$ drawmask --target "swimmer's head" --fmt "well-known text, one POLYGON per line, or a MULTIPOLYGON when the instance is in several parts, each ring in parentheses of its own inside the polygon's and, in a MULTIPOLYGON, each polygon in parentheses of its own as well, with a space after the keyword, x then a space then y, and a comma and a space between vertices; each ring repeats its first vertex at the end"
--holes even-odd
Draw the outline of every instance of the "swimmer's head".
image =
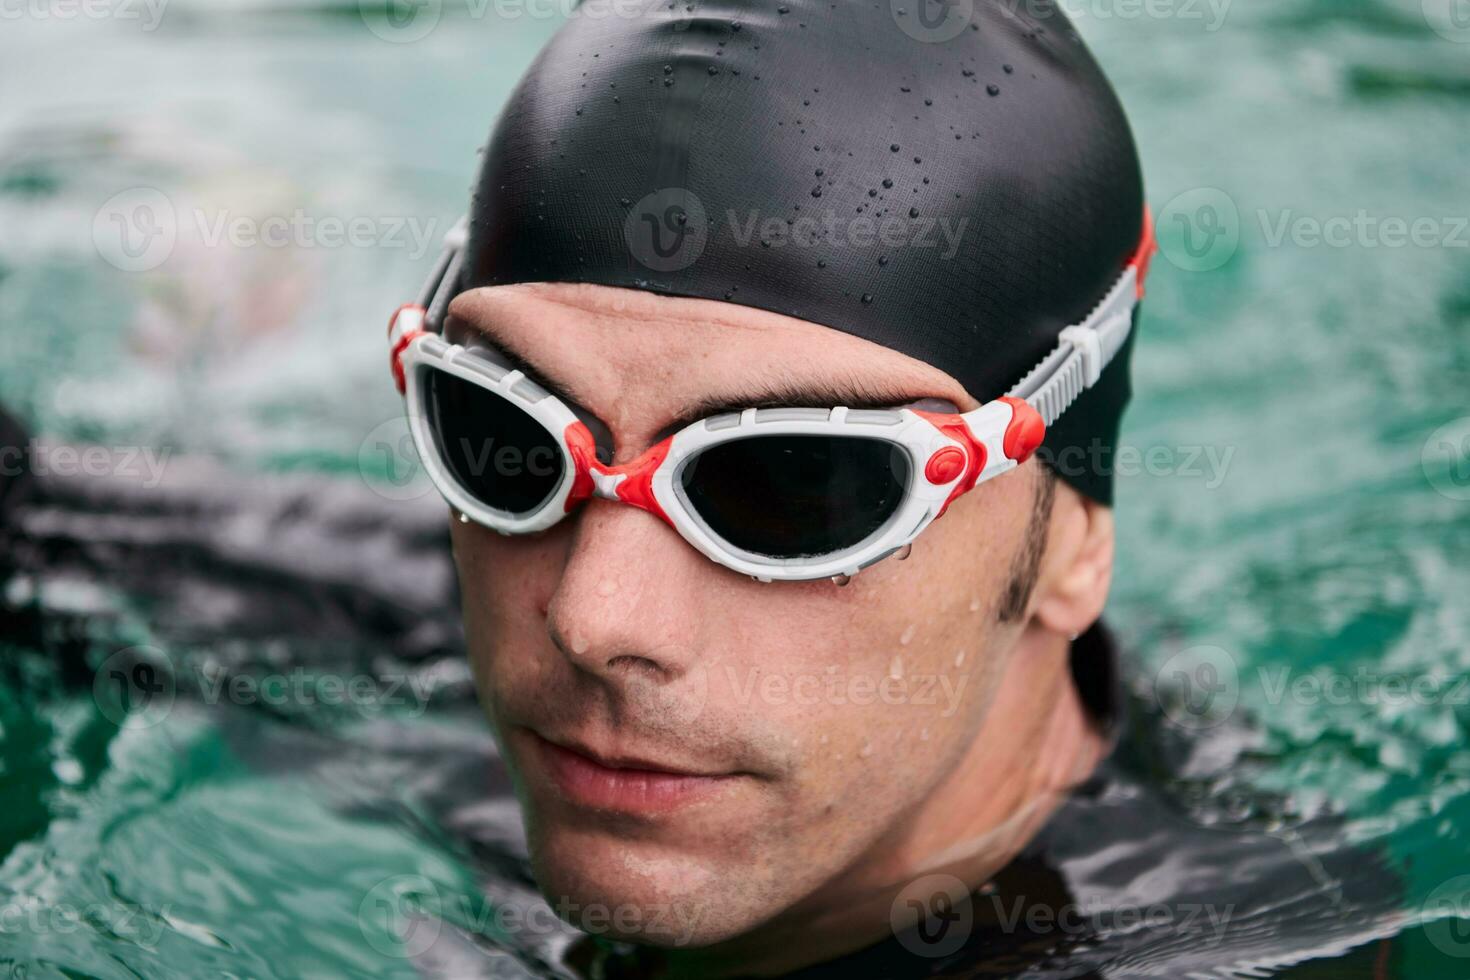
MULTIPOLYGON (((1006 393, 1053 346, 1060 330, 1087 317, 1140 244, 1144 211, 1141 173, 1129 127, 1112 89, 1057 4, 970 0, 750 2, 746 0, 589 0, 550 42, 508 101, 490 140, 471 202, 469 253, 460 287, 533 282, 588 282, 757 307, 833 328, 902 352, 946 371, 982 402, 1006 393)), ((1112 503, 1111 449, 1129 392, 1126 348, 1100 380, 1049 432, 1041 457, 1084 495, 1112 503)))
MULTIPOLYGON (((774 390, 803 405, 948 403, 965 412, 1006 392, 1101 301, 1139 245, 1144 208, 1135 150, 1114 95, 1064 17, 1003 3, 962 4, 818 2, 587 4, 544 50, 508 104, 488 148, 473 202, 468 252, 446 329, 452 341, 481 337, 562 393, 623 464, 709 405, 763 404, 774 390)), ((1089 771, 1102 747, 1068 672, 1068 642, 1100 617, 1112 570, 1111 478, 1088 465, 1113 440, 1127 393, 1127 347, 1050 430, 1042 455, 1074 461, 1057 472, 1034 460, 969 492, 917 540, 910 558, 881 561, 844 586, 828 581, 759 583, 707 559, 653 514, 599 498, 540 534, 505 538, 471 522, 452 525, 472 666, 526 810, 533 869, 552 906, 588 931, 703 954, 707 970, 781 968, 881 940, 905 885, 938 870, 978 885, 1021 847, 1066 787, 1089 771)))

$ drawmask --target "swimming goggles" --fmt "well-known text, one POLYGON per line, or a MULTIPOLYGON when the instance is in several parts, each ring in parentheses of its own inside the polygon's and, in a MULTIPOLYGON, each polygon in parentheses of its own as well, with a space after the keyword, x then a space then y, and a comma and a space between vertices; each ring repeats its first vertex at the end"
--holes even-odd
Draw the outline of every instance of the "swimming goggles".
POLYGON ((700 420, 672 434, 623 466, 600 462, 593 433, 571 408, 486 345, 448 343, 441 335, 447 308, 456 291, 466 238, 463 221, 452 230, 418 303, 400 306, 389 322, 392 374, 405 400, 411 434, 427 474, 445 499, 465 519, 510 536, 551 528, 592 496, 630 504, 661 518, 692 546, 718 564, 763 581, 845 579, 907 547, 962 494, 1026 461, 1040 445, 1047 427, 1097 378, 1129 335, 1153 246, 1151 221, 1146 214, 1144 242, 1107 294, 1085 321, 1061 330, 1058 345, 1006 395, 960 415, 912 409, 752 408, 700 420))

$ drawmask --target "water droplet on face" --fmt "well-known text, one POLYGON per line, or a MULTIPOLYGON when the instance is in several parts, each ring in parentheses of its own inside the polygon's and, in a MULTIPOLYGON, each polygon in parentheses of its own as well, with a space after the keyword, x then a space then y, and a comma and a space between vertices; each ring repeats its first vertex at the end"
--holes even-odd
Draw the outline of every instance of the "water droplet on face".
POLYGON ((899 639, 900 644, 906 646, 912 641, 917 632, 918 627, 918 623, 912 623, 904 630, 899 639))
POLYGON ((875 751, 874 747, 870 739, 866 738, 865 737, 863 745, 859 753, 860 757, 865 758, 870 757, 875 751))
POLYGON ((982 607, 981 601, 979 597, 973 597, 969 606, 969 611, 972 613, 978 613, 982 607))
POLYGON ((839 587, 846 587, 851 581, 851 576, 841 574, 831 577, 831 582, 839 587))
POLYGON ((894 554, 898 561, 905 561, 911 556, 913 549, 913 543, 911 542, 903 546, 894 554))
POLYGON ((568 638, 568 643, 570 648, 574 654, 579 655, 585 654, 590 647, 590 643, 583 634, 575 633, 568 638))
POLYGON ((897 680, 901 679, 903 675, 903 666, 901 656, 895 655, 890 665, 889 672, 889 678, 897 680))
POLYGON ((954 666, 958 668, 963 665, 966 655, 966 651, 960 650, 956 655, 954 662, 954 666))
POLYGON ((596 592, 599 596, 608 597, 613 595, 619 591, 619 584, 616 579, 608 578, 601 581, 596 588, 596 592))

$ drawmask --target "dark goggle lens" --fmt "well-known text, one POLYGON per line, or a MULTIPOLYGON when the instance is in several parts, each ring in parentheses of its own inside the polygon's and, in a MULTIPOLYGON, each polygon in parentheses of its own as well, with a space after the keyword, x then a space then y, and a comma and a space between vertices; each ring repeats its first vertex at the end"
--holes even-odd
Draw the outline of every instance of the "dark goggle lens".
POLYGON ((689 461, 680 472, 680 483, 692 507, 714 533, 736 548, 762 556, 781 558, 828 555, 858 545, 879 530, 902 504, 911 469, 907 453, 896 444, 871 438, 810 435, 771 435, 742 439, 713 446, 689 461))
POLYGON ((507 398, 442 370, 431 369, 426 380, 427 421, 441 459, 452 475, 471 496, 491 508, 510 514, 524 514, 536 510, 552 495, 561 480, 564 463, 560 446, 550 431, 507 398))

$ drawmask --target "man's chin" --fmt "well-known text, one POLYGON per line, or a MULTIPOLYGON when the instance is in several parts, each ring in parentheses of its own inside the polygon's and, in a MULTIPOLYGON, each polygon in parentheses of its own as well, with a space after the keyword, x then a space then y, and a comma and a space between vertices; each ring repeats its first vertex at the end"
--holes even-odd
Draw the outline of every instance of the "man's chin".
POLYGON ((579 827, 533 828, 530 841, 533 873, 548 903, 558 916, 590 935, 666 948, 695 948, 714 944, 745 932, 763 917, 740 914, 740 898, 749 882, 731 886, 752 871, 746 860, 722 862, 655 842, 579 827))

